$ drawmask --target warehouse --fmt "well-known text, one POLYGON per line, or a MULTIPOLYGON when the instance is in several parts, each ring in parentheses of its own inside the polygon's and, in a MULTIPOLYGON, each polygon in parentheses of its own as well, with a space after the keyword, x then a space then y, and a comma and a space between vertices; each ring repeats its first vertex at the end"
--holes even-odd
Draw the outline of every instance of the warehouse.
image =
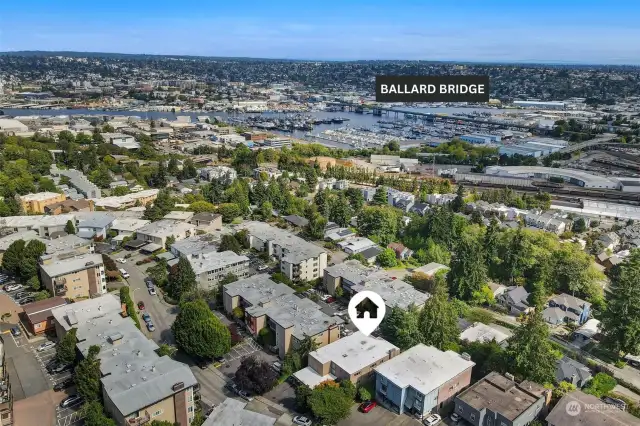
POLYGON ((495 175, 514 178, 537 179, 561 178, 563 181, 586 188, 619 189, 619 184, 617 180, 612 179, 602 176, 595 175, 578 170, 533 166, 491 166, 486 169, 485 173, 488 175, 495 175))

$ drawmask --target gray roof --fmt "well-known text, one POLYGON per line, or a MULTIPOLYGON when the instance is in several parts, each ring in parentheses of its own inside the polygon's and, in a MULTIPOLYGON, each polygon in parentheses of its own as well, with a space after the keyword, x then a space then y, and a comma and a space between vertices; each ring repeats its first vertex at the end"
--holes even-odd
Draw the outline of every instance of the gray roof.
POLYGON ((110 225, 116 219, 115 216, 102 212, 77 212, 75 214, 78 221, 78 228, 104 228, 110 225))
POLYGON ((217 252, 204 253, 197 257, 191 257, 189 261, 195 274, 197 275, 211 271, 243 263, 248 263, 249 259, 247 256, 239 255, 232 251, 228 250, 223 252, 217 252))
POLYGON ((564 322, 566 317, 571 313, 566 312, 561 309, 557 307, 546 307, 542 313, 543 319, 551 324, 559 324, 564 322))
POLYGON ((202 426, 270 426, 274 425, 277 419, 263 414, 247 410, 245 407, 247 404, 228 397, 225 401, 216 407, 205 421, 202 426))
POLYGON ((241 297, 252 305, 257 305, 262 302, 266 303, 271 300, 286 294, 293 294, 295 291, 290 287, 284 284, 272 281, 270 275, 266 274, 259 274, 224 285, 224 291, 231 297, 237 296, 241 297))
POLYGON ((239 226, 240 229, 247 229, 250 235, 254 236, 263 241, 273 241, 277 244, 285 249, 288 253, 281 259, 287 263, 297 264, 313 257, 317 257, 322 253, 326 253, 326 250, 299 237, 285 230, 274 227, 262 222, 257 222, 247 222, 239 226))
POLYGON ((84 270, 88 268, 92 268, 103 264, 102 255, 100 254, 84 254, 65 259, 54 259, 49 263, 40 265, 40 267, 48 276, 52 278, 67 274, 84 270))
POLYGON ((367 260, 375 257, 383 251, 382 247, 377 246, 373 246, 366 249, 359 253, 360 254, 367 260))
POLYGON ((214 241, 216 241, 212 235, 206 234, 204 235, 187 238, 174 242, 171 246, 171 250, 178 255, 189 258, 189 257, 218 251, 218 244, 214 241))
POLYGON ((282 218, 296 226, 301 227, 302 227, 306 226, 309 222, 309 220, 303 217, 296 215, 287 215, 289 216, 285 216, 282 218))
POLYGON ((51 254, 68 251, 82 247, 90 246, 92 242, 73 234, 58 238, 49 240, 43 240, 47 247, 46 252, 47 254, 51 254))
POLYGON ((613 408, 610 404, 605 404, 595 396, 586 394, 578 390, 576 390, 564 396, 556 405, 546 419, 549 424, 555 426, 579 426, 590 425, 613 426, 636 426, 640 425, 640 420, 627 412, 613 408), (571 403, 580 405, 581 409, 579 412, 571 412, 567 410, 567 406, 571 403), (589 410, 584 408, 589 406, 589 410))
POLYGON ((592 377, 591 371, 584 365, 573 359, 564 356, 563 358, 557 361, 556 380, 559 382, 566 380, 571 381, 572 376, 574 375, 580 380, 584 383, 592 377))
POLYGON ((4 236, 0 239, 0 252, 7 250, 10 245, 14 242, 18 240, 22 240, 26 242, 36 239, 46 243, 47 240, 42 239, 38 237, 38 232, 31 230, 17 232, 4 236))
POLYGON ((589 307, 590 303, 576 297, 564 293, 553 297, 549 300, 559 305, 562 305, 568 308, 572 308, 579 312, 583 310, 585 306, 589 307))
POLYGON ((509 303, 516 305, 528 305, 528 298, 529 294, 524 287, 520 286, 512 286, 507 288, 505 295, 509 303))
POLYGON ((218 217, 221 217, 221 215, 213 213, 205 212, 199 212, 201 213, 196 213, 191 219, 191 221, 209 221, 209 222, 214 220, 218 217))

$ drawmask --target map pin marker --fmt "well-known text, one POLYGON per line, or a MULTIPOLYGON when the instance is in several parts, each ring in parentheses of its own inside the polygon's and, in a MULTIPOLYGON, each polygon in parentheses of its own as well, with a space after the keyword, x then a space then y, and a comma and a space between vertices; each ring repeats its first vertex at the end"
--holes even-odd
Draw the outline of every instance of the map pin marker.
POLYGON ((349 302, 348 311, 349 316, 354 325, 365 335, 368 336, 379 326, 385 314, 386 308, 384 301, 377 293, 370 291, 362 291, 354 295, 349 302))

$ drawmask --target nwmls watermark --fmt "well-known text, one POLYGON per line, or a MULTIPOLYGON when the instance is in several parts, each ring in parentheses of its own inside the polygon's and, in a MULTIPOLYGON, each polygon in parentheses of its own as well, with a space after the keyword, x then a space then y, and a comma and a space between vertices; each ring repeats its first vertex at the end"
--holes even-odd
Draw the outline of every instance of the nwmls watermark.
POLYGON ((376 102, 462 102, 481 103, 489 101, 489 76, 468 75, 470 76, 376 76, 376 102))
POLYGON ((574 400, 567 403, 565 408, 568 415, 573 416, 578 416, 582 412, 599 412, 615 410, 621 411, 621 407, 615 404, 599 403, 590 404, 588 403, 582 403, 574 400))

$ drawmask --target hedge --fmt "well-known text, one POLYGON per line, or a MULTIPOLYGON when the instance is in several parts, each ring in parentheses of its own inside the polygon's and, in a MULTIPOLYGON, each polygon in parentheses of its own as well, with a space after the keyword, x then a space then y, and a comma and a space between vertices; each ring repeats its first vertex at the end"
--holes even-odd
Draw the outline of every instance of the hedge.
POLYGON ((138 318, 133 301, 130 296, 129 287, 122 287, 120 290, 120 299, 121 303, 126 303, 127 315, 131 317, 135 324, 138 329, 141 329, 141 325, 138 318))

